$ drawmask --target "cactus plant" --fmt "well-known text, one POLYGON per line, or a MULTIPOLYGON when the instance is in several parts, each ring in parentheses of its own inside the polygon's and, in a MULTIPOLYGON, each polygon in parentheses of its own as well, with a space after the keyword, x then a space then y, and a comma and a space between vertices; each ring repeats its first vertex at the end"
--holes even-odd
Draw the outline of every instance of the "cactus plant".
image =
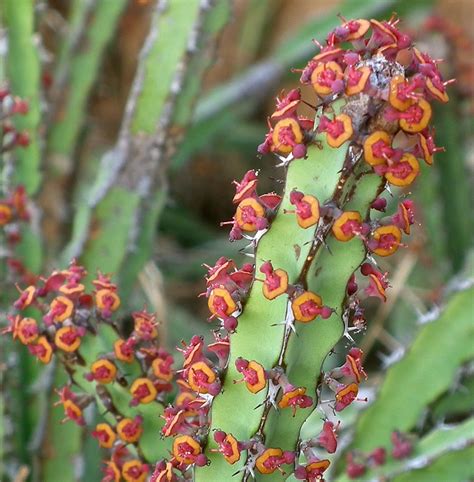
MULTIPOLYGON (((2 292, 0 299, 1 310, 6 310, 10 302, 14 288, 10 282, 19 279, 27 280, 32 278, 27 259, 27 268, 19 256, 18 246, 22 244, 23 238, 31 216, 29 207, 30 203, 29 198, 23 186, 16 186, 11 183, 12 156, 16 148, 24 148, 28 143, 28 135, 23 131, 16 128, 13 122, 18 117, 24 116, 28 110, 28 104, 25 100, 13 95, 9 88, 3 86, 0 95, 2 157, 1 155, 0 214, 0 244, 1 248, 0 263, 0 288, 2 292)), ((14 444, 18 449, 19 458, 25 461, 27 457, 27 451, 26 442, 31 434, 33 424, 32 415, 28 408, 28 394, 17 384, 10 387, 9 396, 15 399, 15 410, 25 422, 20 430, 14 434, 14 444)), ((33 378, 34 368, 30 358, 23 349, 18 355, 17 372, 25 382, 29 383, 33 378)), ((2 340, 2 354, 9 354, 12 343, 7 343, 2 340)), ((2 366, 2 387, 8 381, 9 377, 8 371, 2 366)), ((7 414, 9 410, 6 393, 3 393, 3 413, 7 414)), ((1 455, 3 457, 3 449, 1 455)))
MULTIPOLYGON (((209 288, 210 312, 226 321, 233 311, 239 311, 237 332, 231 336, 231 352, 222 394, 216 397, 211 410, 211 429, 235 438, 247 452, 247 456, 238 457, 229 465, 221 455, 227 439, 210 441, 208 451, 210 466, 196 469, 196 480, 217 480, 218 475, 228 477, 241 469, 243 481, 252 475, 278 480, 282 477, 275 469, 294 461, 302 442, 298 440, 302 424, 314 408, 324 384, 337 394, 334 409, 338 412, 355 399, 363 371, 360 365, 360 352, 355 348, 341 369, 324 374, 321 370, 323 362, 340 337, 361 326, 361 311, 352 276, 358 267, 369 280, 368 294, 385 298, 386 277, 371 263, 364 262, 367 254, 385 256, 393 254, 401 243, 401 229, 408 233, 412 217, 410 201, 403 201, 395 216, 371 219, 370 210, 384 208, 383 192, 387 183, 399 187, 411 184, 420 169, 416 157, 423 157, 422 146, 427 140, 431 109, 416 85, 426 84, 428 98, 432 80, 424 79, 417 66, 428 58, 416 50, 414 56, 402 59, 411 40, 395 29, 396 21, 383 22, 359 20, 347 22, 330 33, 325 44, 302 72, 302 83, 311 84, 317 95, 315 122, 297 116, 296 110, 302 98, 297 90, 278 100, 270 132, 258 150, 277 152, 286 171, 284 196, 278 209, 265 204, 271 196, 259 198, 256 194, 254 174, 250 173, 238 185, 235 199, 239 202, 231 233, 232 239, 242 235, 241 231, 256 231, 255 272, 264 276, 263 284, 254 281, 249 294, 239 299, 241 289, 221 275, 209 288), (418 138, 416 149, 392 145, 392 139, 399 131, 418 138), (353 42, 355 51, 344 51, 340 45, 345 41, 353 42), (244 418, 230 417, 237 406, 247 414, 244 418), (336 379, 347 374, 349 382, 344 384, 336 379), (251 378, 258 378, 257 390, 251 387, 251 378), (248 386, 234 382, 242 377, 248 386)), ((298 476, 320 463, 309 448, 307 465, 296 468, 298 476)), ((313 470, 323 473, 329 460, 313 470)), ((447 101, 443 86, 437 98, 447 101)), ((432 147, 425 157, 429 163, 432 147)))
MULTIPOLYGON (((8 41, 8 49, 5 59, 5 77, 2 82, 8 81, 8 88, 2 85, 2 148, 1 157, 2 183, 0 190, 2 198, 3 217, 0 223, 2 230, 2 245, 6 250, 2 257, 2 275, 8 280, 8 273, 15 279, 19 276, 28 278, 31 274, 40 272, 42 263, 41 241, 37 231, 37 212, 27 208, 27 198, 37 192, 41 181, 40 162, 39 124, 40 120, 40 72, 38 48, 34 41, 34 19, 33 2, 28 0, 20 5, 11 1, 3 2, 0 8, 0 17, 5 28, 8 41), (14 169, 12 159, 12 148, 15 155, 14 169), (10 215, 5 215, 5 206, 10 210, 10 215), (33 222, 23 222, 33 217, 33 222)), ((36 413, 29 410, 29 397, 20 386, 12 387, 12 396, 15 400, 15 410, 25 422, 15 436, 20 458, 24 463, 28 460, 27 443, 32 434, 36 413)), ((18 352, 17 376, 28 385, 32 385, 37 371, 24 349, 18 352)), ((3 297, 2 309, 8 305, 7 296, 3 297)), ((5 294, 12 292, 4 286, 5 294)))
MULTIPOLYGON (((392 255, 403 245, 402 237, 414 222, 412 201, 403 198, 392 215, 385 214, 387 192, 411 185, 419 173, 419 158, 431 165, 436 149, 430 127, 432 100, 449 100, 436 61, 413 47, 410 38, 398 30, 395 16, 386 21, 360 19, 345 21, 329 33, 325 42, 301 72, 301 82, 314 96, 306 101, 298 88, 280 96, 269 120, 269 132, 258 149, 260 154, 275 153, 284 177, 283 193, 257 194, 258 172, 250 169, 236 185, 235 214, 230 222, 230 241, 247 240, 246 251, 253 261, 238 268, 231 259, 221 258, 208 271, 205 290, 211 319, 219 322, 210 345, 197 335, 181 347, 185 359, 178 371, 172 369, 173 357, 157 344, 157 317, 144 310, 133 313, 133 332, 126 335, 112 320, 120 305, 119 289, 106 274, 92 275, 96 267, 117 271, 124 262, 124 253, 141 194, 129 189, 137 179, 128 177, 134 164, 124 166, 122 157, 117 158, 120 184, 111 187, 110 177, 99 180, 92 205, 87 206, 72 246, 81 250, 91 223, 92 206, 102 234, 88 242, 81 260, 91 271, 93 293, 86 290, 86 269, 73 260, 68 269, 56 271, 46 278, 23 287, 8 328, 44 364, 57 354, 71 376, 71 384, 57 391, 67 419, 85 425, 84 407, 95 402, 105 417, 92 431, 101 446, 110 450, 110 458, 106 463, 103 481, 167 481, 276 480, 322 480, 337 447, 337 424, 327 419, 358 400, 359 383, 365 378, 362 350, 352 345, 340 366, 326 369, 326 361, 341 336, 353 341, 351 333, 363 330, 366 324, 360 297, 373 295, 385 301, 389 278, 378 268, 377 259, 392 255), (303 423, 319 412, 323 419, 310 438, 301 439, 303 423), (22 315, 22 311, 33 306, 41 310, 42 320, 22 315), (311 118, 300 115, 302 106, 311 108, 311 118), (179 390, 171 403, 173 386, 179 390), (113 217, 119 207, 123 217, 113 217), (166 439, 158 441, 159 430, 166 439)), ((133 146, 156 129, 155 120, 165 102, 164 96, 152 109, 145 99, 159 71, 146 69, 142 90, 132 90, 132 101, 118 146, 127 138, 133 146)), ((444 456, 447 446, 436 432, 421 443, 432 457, 444 456)), ((452 430, 452 437, 465 439, 471 423, 452 430)), ((145 52, 160 52, 153 30, 145 52)), ((185 34, 172 53, 181 59, 185 34)), ((177 31, 187 33, 194 22, 192 16, 177 31)), ((403 451, 407 443, 400 433, 395 440, 403 451)), ((201 5, 193 1, 193 13, 199 18, 201 5)), ((174 3, 167 14, 183 8, 181 3, 174 3)), ((175 63, 165 77, 172 81, 175 63)), ((399 474, 397 465, 390 474, 399 474)))
MULTIPOLYGON (((214 51, 217 40, 230 15, 230 5, 228 0, 220 0, 215 2, 201 13, 200 25, 191 27, 194 29, 199 28, 199 34, 195 48, 195 52, 189 53, 186 65, 186 71, 183 76, 180 94, 176 98, 174 107, 162 148, 164 154, 161 160, 162 165, 167 168, 170 163, 170 159, 181 142, 192 116, 204 75, 214 59, 214 51)), ((130 242, 127 248, 127 256, 123 264, 120 275, 120 285, 124 298, 127 299, 138 274, 151 255, 155 228, 166 198, 166 188, 164 184, 162 189, 155 193, 151 191, 142 204, 147 208, 141 218, 141 227, 135 239, 130 242)))

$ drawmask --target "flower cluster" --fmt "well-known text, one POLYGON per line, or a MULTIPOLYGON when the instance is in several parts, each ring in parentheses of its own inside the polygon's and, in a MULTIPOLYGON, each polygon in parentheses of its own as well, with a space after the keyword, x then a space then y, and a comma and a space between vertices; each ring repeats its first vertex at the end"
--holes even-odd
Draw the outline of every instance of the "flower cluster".
POLYGON ((305 137, 313 130, 314 124, 313 120, 296 114, 298 107, 302 101, 299 89, 293 89, 288 94, 281 98, 277 98, 276 110, 272 114, 269 120, 269 133, 266 135, 265 140, 258 148, 258 152, 262 154, 273 152, 284 155, 292 154, 293 158, 301 158, 305 156, 307 151, 305 137))
POLYGON ((330 460, 322 455, 323 451, 329 454, 333 454, 337 449, 337 432, 338 424, 336 427, 333 422, 326 420, 319 435, 300 444, 300 449, 306 460, 306 465, 297 465, 295 469, 295 478, 299 480, 319 481, 323 479, 324 472, 330 467, 330 460))
MULTIPOLYGON (((15 248, 21 240, 21 225, 30 221, 31 213, 30 202, 23 185, 11 186, 7 176, 0 187, 0 237, 3 247, 1 256, 6 258, 7 265, 11 273, 16 280, 22 279, 27 282, 34 277, 26 268, 20 259, 15 256, 15 248)), ((29 143, 29 138, 27 133, 16 129, 12 121, 14 116, 27 114, 29 109, 28 103, 23 99, 12 96, 7 87, 0 87, 0 118, 1 152, 4 159, 8 161, 8 156, 4 155, 17 147, 26 147, 29 143)))
POLYGON ((221 225, 230 224, 232 225, 229 238, 232 241, 239 240, 252 233, 266 229, 278 206, 282 198, 278 194, 270 193, 258 196, 257 192, 258 180, 258 173, 253 170, 249 170, 240 182, 234 181, 236 191, 232 201, 236 206, 236 212, 232 221, 220 223, 221 225))
MULTIPOLYGON (((383 447, 378 447, 368 454, 364 454, 359 451, 352 451, 347 454, 346 459, 346 472, 350 479, 357 479, 363 476, 371 468, 383 465, 387 462, 387 450, 383 447)), ((391 455, 394 459, 398 460, 406 458, 412 454, 414 439, 412 435, 394 431, 391 435, 391 442, 392 446, 391 455)))
POLYGON ((4 197, 0 199, 0 235, 3 239, 4 253, 1 254, 6 257, 7 265, 14 278, 26 281, 27 282, 35 278, 26 268, 19 258, 15 256, 15 248, 21 240, 22 235, 21 230, 21 224, 29 222, 30 218, 29 199, 22 185, 8 191, 4 197))
POLYGON ((57 391, 59 400, 56 404, 62 406, 64 413, 64 421, 70 420, 80 425, 86 425, 84 410, 89 404, 99 401, 111 412, 106 421, 99 423, 92 431, 92 436, 97 439, 99 445, 110 450, 111 458, 106 463, 104 482, 112 481, 143 482, 149 477, 149 467, 143 456, 138 457, 129 447, 139 447, 146 428, 140 406, 163 401, 173 388, 173 357, 158 345, 158 333, 156 317, 144 310, 132 313, 133 330, 128 337, 122 337, 112 318, 120 306, 120 298, 116 286, 109 277, 100 273, 92 282, 93 292, 86 291, 86 270, 73 261, 68 269, 54 272, 47 278, 39 278, 33 283, 21 289, 19 297, 14 303, 15 313, 8 316, 9 326, 3 330, 23 344, 41 363, 49 364, 54 356, 58 356, 72 375, 72 383, 57 391), (106 338, 103 348, 91 351, 92 339, 106 338), (119 406, 124 397, 130 407, 125 412, 119 406), (80 390, 86 382, 92 385, 92 391, 80 390), (31 317, 35 310, 43 314, 40 319, 31 317))

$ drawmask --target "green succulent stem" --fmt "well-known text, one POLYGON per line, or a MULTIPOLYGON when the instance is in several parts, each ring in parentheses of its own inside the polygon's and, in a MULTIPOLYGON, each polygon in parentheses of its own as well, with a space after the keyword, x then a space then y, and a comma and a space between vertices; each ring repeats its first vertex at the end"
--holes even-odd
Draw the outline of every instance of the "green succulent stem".
POLYGON ((389 369, 375 401, 363 413, 357 422, 352 447, 366 451, 381 445, 388 445, 392 430, 412 431, 427 405, 435 401, 443 392, 447 391, 460 367, 465 363, 474 358, 474 348, 469 341, 474 333, 469 305, 474 293, 474 287, 455 294, 443 308, 440 316, 422 326, 411 347, 404 357, 389 369), (423 366, 415 371, 410 369, 419 358, 424 360, 423 366))
POLYGON ((150 255, 156 222, 166 196, 166 185, 165 178, 167 149, 173 148, 169 132, 183 129, 189 117, 198 92, 200 79, 211 60, 199 54, 209 51, 227 17, 228 1, 221 1, 210 4, 204 1, 193 0, 189 2, 160 2, 155 9, 150 32, 141 53, 139 65, 131 91, 118 141, 114 149, 103 157, 94 186, 86 195, 88 201, 82 202, 75 216, 72 239, 63 253, 64 264, 73 257, 79 257, 93 275, 97 269, 107 272, 118 273, 122 271, 125 282, 125 295, 129 292, 138 273, 150 255), (198 50, 201 41, 206 48, 198 50))
MULTIPOLYGON (((68 158, 69 165, 79 131, 83 125, 87 100, 97 74, 104 51, 116 28, 119 17, 126 5, 126 0, 111 0, 88 2, 77 0, 72 4, 71 30, 60 52, 52 89, 54 116, 48 133, 47 146, 48 155, 52 157, 59 156, 68 158)), ((64 160, 53 164, 57 166, 64 165, 64 160)), ((54 169, 50 174, 54 174, 54 169)))
POLYGON ((158 221, 166 203, 167 191, 167 185, 163 179, 177 148, 183 140, 201 90, 204 75, 214 60, 215 49, 219 36, 230 17, 230 0, 217 0, 204 12, 196 42, 195 51, 187 53, 186 68, 179 95, 176 97, 166 137, 162 149, 163 153, 161 160, 163 167, 161 171, 159 182, 162 188, 151 194, 141 201, 141 212, 139 216, 139 231, 133 241, 128 245, 126 258, 121 269, 120 278, 120 284, 124 299, 128 297, 141 269, 151 257, 158 221))
POLYGON ((64 217, 64 211, 57 206, 66 204, 70 201, 68 191, 71 184, 71 177, 75 168, 74 157, 77 140, 86 119, 87 102, 99 69, 103 54, 115 31, 119 18, 125 7, 127 2, 123 0, 86 1, 78 0, 72 4, 70 19, 70 31, 58 55, 58 60, 54 72, 53 83, 49 91, 50 107, 44 121, 47 127, 45 147, 46 170, 47 174, 43 190, 42 203, 45 214, 47 245, 50 257, 54 255, 64 241, 65 227, 69 220, 64 217))
MULTIPOLYGON (((7 0, 0 7, 1 21, 6 30, 8 46, 5 62, 5 72, 11 94, 28 102, 28 112, 24 115, 16 115, 12 120, 17 131, 24 131, 29 136, 29 145, 25 147, 17 147, 14 151, 15 165, 8 183, 14 186, 23 185, 27 193, 31 196, 37 192, 41 183, 40 158, 40 141, 38 129, 40 122, 40 69, 37 44, 35 38, 35 16, 33 0, 18 2, 7 0)), ((17 353, 16 375, 23 385, 13 383, 14 387, 11 391, 11 399, 7 402, 12 405, 11 412, 21 420, 20 429, 14 433, 14 444, 21 463, 31 468, 32 458, 28 448, 38 416, 37 410, 31 405, 31 395, 23 387, 32 385, 40 372, 23 346, 17 353)), ((22 238, 15 250, 15 255, 30 272, 40 273, 42 260, 42 250, 39 234, 32 225, 22 226, 22 238)))
MULTIPOLYGON (((271 260, 273 266, 288 272, 289 282, 319 294, 325 304, 334 310, 333 315, 325 320, 319 319, 307 324, 295 322, 296 334, 286 321, 291 313, 287 296, 282 296, 270 301, 263 296, 261 283, 254 282, 239 321, 237 332, 232 337, 230 358, 222 393, 213 403, 211 431, 217 429, 230 433, 239 440, 247 440, 256 435, 264 440, 267 447, 278 447, 284 450, 295 450, 302 424, 311 413, 312 408, 300 409, 294 414, 289 410, 274 410, 266 398, 266 393, 251 394, 243 384, 234 384, 241 377, 234 365, 238 357, 256 361, 268 369, 276 366, 283 367, 293 386, 304 386, 317 403, 322 363, 344 332, 343 314, 347 280, 366 257, 366 249, 362 240, 354 239, 346 244, 333 239, 331 231, 332 219, 325 216, 316 228, 302 229, 288 212, 293 208, 289 201, 290 192, 294 189, 317 198, 321 205, 331 205, 343 210, 354 209, 367 217, 371 202, 378 196, 382 185, 379 177, 369 173, 360 162, 360 153, 347 143, 336 149, 329 146, 322 135, 315 135, 314 145, 309 147, 306 159, 292 159, 286 168, 285 190, 281 204, 269 230, 259 239, 255 255, 257 274, 264 261, 271 260), (246 417, 232 417, 237 407, 246 417)), ((211 452, 218 446, 210 439, 207 455, 211 461, 210 467, 196 469, 196 481, 218 480, 218 473, 229 477, 244 466, 245 459, 230 466, 221 455, 211 452)), ((261 476, 264 480, 281 480, 281 475, 275 473, 261 476)), ((342 107, 342 103, 336 103, 333 108, 337 114, 342 107)))
POLYGON ((12 181, 14 185, 23 184, 30 195, 35 193, 38 189, 41 181, 40 162, 40 149, 38 129, 40 121, 40 100, 39 96, 40 78, 40 70, 37 46, 35 42, 35 31, 34 0, 28 0, 20 2, 12 0, 7 0, 2 4, 3 18, 7 30, 8 50, 6 61, 6 70, 10 88, 13 95, 20 97, 28 102, 29 109, 27 114, 23 116, 16 116, 14 122, 17 130, 27 130, 30 141, 28 146, 24 148, 17 148, 15 154, 17 159, 12 181))
POLYGON ((91 365, 105 353, 109 351, 118 337, 116 329, 102 323, 96 334, 87 334, 81 346, 79 353, 83 364, 65 365, 72 376, 73 383, 79 387, 82 391, 93 396, 99 408, 99 412, 109 423, 114 424, 122 417, 134 418, 137 414, 143 417, 143 427, 144 431, 136 448, 148 463, 153 463, 162 458, 167 456, 170 444, 166 442, 157 443, 163 422, 160 416, 163 412, 163 403, 153 402, 146 405, 142 404, 136 407, 129 405, 132 397, 129 391, 131 381, 139 376, 141 370, 137 361, 131 364, 127 364, 117 361, 117 365, 127 384, 114 383, 106 385, 101 385, 94 381, 89 381, 84 377, 90 370, 91 365))

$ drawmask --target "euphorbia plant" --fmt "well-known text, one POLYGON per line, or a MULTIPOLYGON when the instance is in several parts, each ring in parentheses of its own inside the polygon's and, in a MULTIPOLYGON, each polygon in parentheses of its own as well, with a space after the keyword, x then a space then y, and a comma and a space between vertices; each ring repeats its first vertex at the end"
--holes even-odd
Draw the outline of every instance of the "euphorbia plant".
POLYGON ((310 95, 305 101, 299 88, 277 97, 276 109, 269 119, 269 131, 258 150, 260 154, 275 153, 284 178, 282 193, 258 194, 258 171, 249 170, 235 186, 235 215, 231 222, 230 241, 247 239, 246 251, 253 261, 238 268, 231 259, 221 258, 208 271, 205 288, 211 320, 215 325, 213 342, 208 345, 197 335, 179 349, 183 355, 175 359, 158 345, 157 317, 143 310, 133 314, 134 328, 129 336, 119 331, 112 320, 121 303, 117 287, 108 276, 98 273, 92 294, 85 289, 85 268, 76 263, 24 288, 10 317, 10 331, 44 364, 58 353, 71 375, 71 385, 57 391, 67 418, 84 425, 84 407, 95 401, 108 415, 91 433, 111 454, 105 465, 103 481, 212 481, 257 479, 280 480, 285 476, 311 481, 322 480, 337 446, 337 414, 353 402, 366 400, 358 397, 360 384, 366 377, 361 349, 351 345, 342 364, 325 372, 321 366, 343 335, 352 343, 351 332, 364 330, 365 321, 361 298, 372 295, 385 300, 388 278, 377 266, 377 258, 393 255, 401 246, 414 221, 413 202, 403 197, 394 213, 385 213, 388 192, 411 185, 419 173, 419 159, 431 165, 436 149, 430 127, 432 100, 448 101, 445 86, 434 60, 412 46, 410 38, 397 30, 397 18, 383 22, 362 19, 346 21, 332 31, 301 73, 301 82, 310 95), (321 422, 309 439, 300 439, 301 426, 315 410, 321 411, 321 422), (37 307, 44 313, 39 321, 20 314, 27 307, 37 307), (299 109, 305 104, 313 110, 311 117, 302 116, 299 109))

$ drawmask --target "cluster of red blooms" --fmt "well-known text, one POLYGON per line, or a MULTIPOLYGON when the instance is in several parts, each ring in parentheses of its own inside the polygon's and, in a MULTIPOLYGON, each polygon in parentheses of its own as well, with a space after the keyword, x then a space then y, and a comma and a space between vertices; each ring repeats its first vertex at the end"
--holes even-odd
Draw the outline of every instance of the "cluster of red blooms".
MULTIPOLYGON (((16 279, 30 280, 31 274, 27 271, 22 262, 13 255, 14 247, 21 241, 20 224, 30 220, 30 214, 28 206, 29 202, 27 195, 23 186, 10 187, 7 182, 4 188, 3 197, 0 197, 0 228, 4 238, 3 246, 7 249, 3 254, 7 259, 7 265, 16 279)), ((11 120, 14 115, 24 115, 28 113, 28 103, 24 100, 12 96, 7 87, 0 87, 0 115, 1 145, 0 150, 2 154, 12 150, 17 147, 26 147, 29 143, 29 138, 27 133, 18 131, 14 126, 11 120)))
MULTIPOLYGON (((193 468, 209 463, 204 449, 210 430, 212 401, 221 393, 223 376, 229 365, 230 344, 250 289, 260 290, 268 301, 281 297, 289 301, 285 333, 291 333, 295 323, 308 323, 329 318, 335 310, 325 305, 319 295, 290 280, 287 272, 268 261, 260 265, 258 274, 253 263, 238 268, 232 260, 221 258, 208 270, 206 289, 210 318, 218 320, 219 326, 210 345, 197 335, 181 347, 184 362, 177 374, 172 371, 173 358, 156 344, 157 332, 155 317, 143 311, 133 314, 134 330, 127 339, 117 335, 110 351, 91 361, 84 379, 100 388, 103 395, 118 385, 127 388, 130 406, 137 409, 136 416, 127 419, 114 410, 112 398, 105 404, 116 419, 116 424, 100 423, 92 433, 101 446, 111 450, 103 482, 178 482, 192 479, 193 468), (164 408, 162 436, 173 437, 171 456, 157 463, 153 471, 129 446, 140 447, 140 438, 146 426, 138 411, 141 405, 165 400, 174 376, 178 390, 174 405, 164 408), (129 378, 126 367, 138 363, 140 375, 129 378)), ((320 143, 315 137, 324 134, 330 150, 350 141, 354 156, 349 172, 362 159, 361 164, 381 177, 381 188, 391 185, 401 187, 409 186, 419 173, 419 158, 431 165, 436 148, 428 125, 431 118, 430 100, 448 101, 445 86, 434 60, 412 47, 410 38, 398 31, 396 18, 386 22, 358 19, 344 22, 329 34, 325 44, 302 71, 301 82, 312 86, 318 101, 316 123, 297 114, 302 101, 300 91, 296 89, 277 100, 277 106, 269 121, 269 132, 258 150, 277 154, 284 163, 306 156, 308 146, 320 143), (340 111, 333 108, 333 101, 343 100, 340 111), (342 47, 352 43, 352 51, 342 47)), ((49 363, 54 353, 59 351, 68 366, 85 365, 80 350, 84 337, 96 335, 101 326, 114 327, 110 317, 121 306, 117 288, 108 277, 100 274, 93 282, 95 289, 92 294, 85 293, 85 269, 73 262, 69 268, 23 288, 15 306, 20 312, 29 307, 39 308, 43 312, 42 322, 19 314, 10 316, 8 330, 43 363, 49 363)), ((318 229, 322 224, 329 227, 325 234, 345 243, 356 237, 362 240, 371 256, 359 269, 369 281, 364 293, 384 299, 388 275, 378 270, 371 255, 390 256, 402 245, 402 232, 409 234, 414 218, 413 202, 404 199, 394 215, 370 220, 357 211, 342 211, 335 200, 319 200, 290 185, 289 202, 294 208, 283 211, 302 229, 318 229)), ((326 420, 319 436, 298 443, 292 452, 266 446, 258 435, 243 441, 221 430, 212 433, 219 454, 231 465, 245 457, 245 474, 270 474, 288 465, 297 479, 311 482, 322 481, 330 461, 321 451, 331 454, 337 449, 336 425, 326 420)), ((238 357, 232 362, 246 387, 253 394, 267 390, 267 405, 292 412, 314 406, 315 400, 306 393, 308 388, 293 385, 282 366, 265 367, 259 361, 238 357)), ((275 193, 257 195, 258 175, 251 169, 237 185, 233 201, 236 206, 230 236, 231 240, 250 238, 254 244, 270 225, 280 206, 282 197, 275 193)), ((349 351, 343 364, 325 373, 321 380, 334 394, 332 407, 335 414, 357 400, 360 382, 366 377, 362 364, 362 351, 354 346, 349 351)), ((58 391, 66 418, 84 424, 83 408, 93 400, 91 396, 73 392, 69 386, 58 391)), ((363 316, 358 297, 358 286, 354 274, 347 283, 348 307, 353 313, 353 326, 359 329, 363 316)), ((381 463, 381 450, 360 462, 352 453, 349 463, 351 477, 371 463, 381 463)), ((385 212, 386 200, 381 196, 372 203, 372 209, 385 212)), ((396 438, 397 454, 408 450, 402 436, 396 438)))
MULTIPOLYGON (((294 89, 281 99, 277 99, 277 108, 270 118, 277 121, 258 150, 263 153, 271 151, 281 155, 291 154, 294 158, 305 157, 306 145, 311 143, 317 133, 324 132, 329 145, 335 148, 350 140, 361 146, 365 162, 391 185, 402 187, 410 185, 419 173, 418 159, 423 159, 428 165, 433 163, 433 153, 440 149, 434 145, 433 134, 428 127, 432 112, 430 101, 448 102, 445 86, 449 82, 443 82, 435 60, 411 46, 411 40, 396 29, 396 19, 388 22, 361 20, 346 22, 330 34, 325 45, 302 72, 301 82, 312 86, 323 106, 326 101, 344 97, 347 103, 340 114, 331 119, 325 115, 321 116, 319 125, 297 116, 297 108, 302 101, 299 90, 294 89), (378 113, 368 130, 363 128, 358 113, 353 111, 352 102, 367 103, 377 103, 378 113), (343 49, 339 44, 346 41, 352 42, 354 50, 343 49)), ((334 234, 340 241, 347 241, 357 235, 366 238, 368 250, 385 257, 396 251, 401 244, 402 230, 409 233, 409 225, 413 222, 412 213, 401 213, 396 220, 390 218, 380 221, 380 226, 363 224, 360 213, 334 210, 334 234)), ((256 196, 256 173, 250 170, 238 185, 234 202, 238 204, 231 233, 231 240, 240 238, 243 233, 255 232, 267 228, 281 198, 274 194, 256 196)), ((304 228, 317 224, 319 217, 318 200, 297 191, 291 202, 296 205, 298 223, 304 228)), ((411 211, 411 205, 403 205, 400 209, 411 211)), ((321 208, 321 215, 328 214, 321 208)), ((381 198, 380 207, 385 208, 381 198)))
POLYGON ((236 213, 232 221, 220 223, 221 225, 232 224, 232 228, 229 237, 230 241, 240 240, 249 233, 266 229, 269 225, 269 221, 272 217, 281 201, 281 196, 275 193, 270 193, 259 196, 256 191, 258 182, 257 173, 253 170, 248 171, 240 182, 234 181, 236 188, 236 192, 233 198, 233 203, 237 206, 236 213))
MULTIPOLYGON (((143 418, 140 414, 140 405, 161 402, 172 389, 173 369, 173 357, 157 344, 158 330, 155 316, 143 311, 133 313, 134 329, 128 338, 120 337, 111 319, 120 306, 120 299, 117 289, 108 276, 100 274, 92 282, 94 289, 91 294, 86 291, 84 280, 87 273, 83 267, 73 261, 67 270, 53 272, 47 279, 40 279, 20 290, 20 295, 14 304, 17 314, 7 316, 10 324, 2 333, 9 333, 27 347, 31 354, 44 364, 49 364, 55 354, 60 356, 70 372, 85 368, 84 381, 94 383, 103 403, 114 417, 115 423, 100 422, 92 432, 101 447, 111 449, 111 458, 106 463, 104 482, 118 482, 123 479, 127 482, 144 482, 149 476, 149 467, 142 458, 136 456, 127 446, 139 446, 141 437, 144 431, 143 418), (99 336, 104 327, 108 327, 113 337, 113 346, 91 360, 81 351, 81 345, 89 343, 91 337, 99 336), (114 406, 114 391, 123 386, 128 393, 130 411, 135 416, 124 416, 114 406), (29 315, 23 317, 22 312, 27 309, 39 310, 42 314, 41 322, 29 315)), ((87 393, 73 391, 72 387, 80 387, 81 383, 75 380, 75 384, 58 389, 59 400, 57 404, 63 407, 65 418, 81 425, 85 425, 84 410, 95 398, 87 393)))
MULTIPOLYGON (((369 468, 385 465, 387 457, 386 450, 384 447, 378 447, 369 454, 367 456, 359 451, 352 451, 347 454, 346 459, 347 465, 345 470, 350 479, 357 479, 363 476, 369 468)), ((391 437, 392 449, 391 454, 394 459, 399 460, 408 457, 413 452, 413 439, 409 434, 405 434, 398 431, 393 431, 391 437)))
MULTIPOLYGON (((207 347, 207 351, 214 354, 218 361, 215 365, 209 357, 204 356, 204 341, 199 337, 195 337, 182 350, 184 358, 182 377, 178 382, 180 393, 174 406, 166 408, 164 414, 165 424, 162 430, 163 436, 174 436, 172 459, 163 461, 156 466, 154 481, 179 480, 173 469, 184 473, 192 465, 200 466, 208 463, 200 442, 203 430, 209 422, 209 410, 211 401, 220 391, 220 376, 226 366, 229 353, 229 337, 222 338, 216 334, 216 340, 207 347)), ((257 361, 238 358, 235 363, 237 371, 242 374, 242 378, 234 382, 243 382, 251 393, 257 393, 267 388, 271 383, 273 389, 281 389, 281 395, 277 403, 279 409, 291 408, 293 413, 299 408, 306 408, 313 405, 313 399, 306 394, 306 388, 292 386, 283 370, 279 366, 267 371, 257 361)), ((258 438, 247 440, 237 440, 232 434, 217 430, 213 435, 219 451, 228 463, 233 464, 240 460, 243 451, 247 451, 247 458, 252 460, 251 473, 254 469, 263 474, 271 473, 277 470, 282 470, 282 465, 295 463, 296 452, 266 447, 258 438)), ((333 369, 327 375, 326 382, 335 392, 334 411, 341 411, 356 399, 359 382, 366 376, 360 361, 363 352, 354 347, 346 357, 346 362, 341 366, 333 369), (336 381, 343 378, 350 382, 346 384, 336 381)), ((297 465, 296 476, 304 481, 306 477, 321 475, 331 463, 326 459, 319 459, 313 452, 314 447, 319 446, 331 453, 335 452, 337 444, 334 425, 329 421, 324 424, 323 430, 320 436, 305 443, 305 453, 308 461, 307 465, 297 465)))

